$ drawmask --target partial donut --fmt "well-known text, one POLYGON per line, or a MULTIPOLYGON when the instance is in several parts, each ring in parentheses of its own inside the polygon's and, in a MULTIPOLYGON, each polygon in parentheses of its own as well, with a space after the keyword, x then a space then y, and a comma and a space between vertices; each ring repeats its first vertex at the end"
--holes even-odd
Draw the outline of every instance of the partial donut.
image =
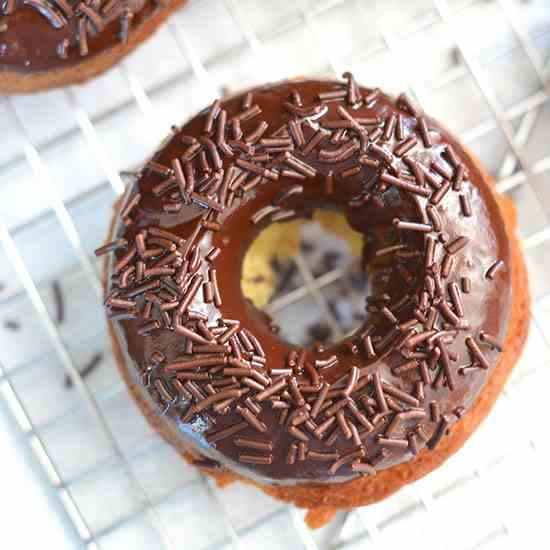
POLYGON ((95 0, 75 3, 65 0, 6 0, 0 7, 0 93, 6 94, 27 93, 84 82, 110 68, 152 34, 161 23, 187 0, 172 0, 168 2, 160 2, 156 0, 95 0))
POLYGON ((168 138, 131 185, 115 214, 110 242, 97 251, 106 255, 106 305, 119 367, 134 397, 152 425, 190 460, 223 483, 236 479, 252 482, 271 495, 313 509, 308 521, 317 527, 331 516, 331 510, 361 505, 378 500, 433 469, 463 444, 489 410, 526 341, 529 301, 525 270, 514 232, 513 206, 496 196, 488 177, 458 141, 405 94, 393 99, 378 89, 362 89, 348 72, 344 83, 319 81, 286 82, 258 88, 222 102, 218 100, 168 138), (321 350, 297 348, 270 331, 268 317, 245 300, 240 286, 243 255, 260 231, 270 224, 307 216, 320 207, 342 211, 352 228, 363 235, 363 262, 373 290, 366 298, 364 321, 349 338, 321 350))

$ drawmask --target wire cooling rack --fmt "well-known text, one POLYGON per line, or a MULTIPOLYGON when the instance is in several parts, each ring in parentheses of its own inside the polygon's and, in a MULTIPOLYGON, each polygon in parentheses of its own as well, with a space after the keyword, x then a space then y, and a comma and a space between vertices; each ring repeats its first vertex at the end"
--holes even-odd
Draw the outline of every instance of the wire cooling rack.
MULTIPOLYGON (((85 548, 117 549, 204 548, 392 548, 400 545, 432 549, 547 548, 546 511, 550 448, 544 409, 550 378, 550 225, 550 6, 547 1, 492 0, 326 1, 201 0, 188 3, 150 40, 115 69, 86 85, 31 96, 0 99, 3 142, 0 148, 0 391, 70 521, 71 535, 85 548), (138 165, 154 149, 173 123, 183 122, 219 94, 262 82, 302 75, 338 76, 351 69, 360 82, 395 92, 410 89, 429 112, 447 123, 480 157, 497 182, 498 189, 515 200, 519 210, 519 229, 529 266, 534 303, 529 344, 494 412, 460 452, 434 473, 379 504, 342 514, 328 527, 313 533, 304 525, 302 513, 239 483, 221 491, 189 467, 145 424, 118 377, 107 340, 100 298, 99 265, 92 252, 105 236, 114 198, 124 189, 121 171, 138 165), (78 373, 101 352, 100 366, 84 378, 78 373), (56 287, 66 299, 61 312, 56 287), (67 388, 66 374, 75 382, 67 388)), ((322 314, 329 313, 322 291, 343 275, 336 269, 315 277, 304 260, 298 260, 300 284, 286 302, 312 297, 322 314)), ((285 298, 280 298, 274 309, 285 307, 285 298)))

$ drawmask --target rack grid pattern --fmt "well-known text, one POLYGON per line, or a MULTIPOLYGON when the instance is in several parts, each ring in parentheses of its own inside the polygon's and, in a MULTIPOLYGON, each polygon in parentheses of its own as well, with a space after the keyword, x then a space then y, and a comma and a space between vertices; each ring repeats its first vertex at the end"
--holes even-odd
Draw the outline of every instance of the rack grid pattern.
MULTIPOLYGON (((0 157, 0 283, 0 390, 67 513, 84 549, 206 548, 388 548, 421 540, 424 548, 466 550, 545 546, 544 488, 550 482, 547 465, 550 454, 543 406, 550 377, 550 193, 547 180, 550 176, 550 8, 545 0, 439 0, 389 1, 335 0, 267 2, 260 0, 201 0, 188 3, 147 43, 116 68, 87 85, 31 96, 0 99, 0 114, 4 136, 0 157), (114 198, 124 190, 124 170, 139 165, 175 123, 184 121, 219 94, 267 81, 299 75, 338 76, 351 69, 360 82, 395 92, 410 89, 430 113, 444 121, 480 156, 502 191, 518 204, 519 229, 529 266, 534 301, 529 346, 490 418, 461 451, 439 470, 381 503, 339 515, 331 525, 313 534, 304 524, 302 511, 283 505, 242 484, 220 490, 185 464, 145 423, 118 378, 110 352, 100 302, 99 264, 91 252, 103 240, 114 198), (57 323, 51 284, 58 281, 67 299, 63 323, 57 323), (83 380, 79 370, 99 350, 104 354, 101 368, 83 380), (10 319, 22 324, 16 332, 5 328, 10 319), (68 373, 75 382, 73 390, 63 386, 68 373)), ((331 315, 320 290, 344 275, 339 268, 316 278, 301 257, 296 260, 303 285, 271 306, 280 309, 311 295, 322 312, 331 315)))

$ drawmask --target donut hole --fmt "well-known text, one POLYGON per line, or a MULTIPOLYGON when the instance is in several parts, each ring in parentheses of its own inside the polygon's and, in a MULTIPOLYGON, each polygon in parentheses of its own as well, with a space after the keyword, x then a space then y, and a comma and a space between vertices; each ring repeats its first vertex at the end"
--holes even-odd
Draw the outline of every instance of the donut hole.
POLYGON ((335 343, 359 327, 366 319, 365 300, 369 290, 367 272, 361 268, 361 257, 364 237, 350 227, 343 214, 329 210, 317 209, 310 218, 272 224, 263 230, 252 243, 244 258, 241 285, 244 296, 271 318, 271 328, 282 339, 292 344, 309 347, 335 343))

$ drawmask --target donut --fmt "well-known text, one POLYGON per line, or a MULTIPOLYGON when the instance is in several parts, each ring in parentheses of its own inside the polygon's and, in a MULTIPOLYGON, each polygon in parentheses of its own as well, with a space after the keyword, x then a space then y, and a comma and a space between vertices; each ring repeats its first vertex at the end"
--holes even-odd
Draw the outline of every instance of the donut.
POLYGON ((445 128, 427 115, 408 93, 394 99, 377 88, 362 88, 348 72, 341 81, 290 81, 264 86, 213 104, 173 132, 140 171, 116 207, 108 242, 95 252, 104 256, 105 303, 117 364, 130 391, 149 423, 189 461, 222 484, 237 480, 254 484, 269 495, 308 509, 307 522, 316 528, 330 519, 335 511, 378 501, 437 467, 462 445, 488 413, 524 346, 528 329, 529 299, 525 267, 515 233, 515 208, 509 200, 498 195, 477 161, 445 128), (335 344, 308 349, 291 345, 271 330, 269 317, 245 298, 242 288, 243 258, 259 234, 276 224, 309 217, 318 210, 338 211, 361 237, 361 261, 370 285, 363 320, 354 332, 335 344))
POLYGON ((28 93, 83 82, 109 69, 153 33, 156 29, 175 9, 184 4, 186 0, 159 1, 155 0, 95 0, 83 2, 70 2, 66 0, 5 0, 0 8, 0 94, 28 93))

